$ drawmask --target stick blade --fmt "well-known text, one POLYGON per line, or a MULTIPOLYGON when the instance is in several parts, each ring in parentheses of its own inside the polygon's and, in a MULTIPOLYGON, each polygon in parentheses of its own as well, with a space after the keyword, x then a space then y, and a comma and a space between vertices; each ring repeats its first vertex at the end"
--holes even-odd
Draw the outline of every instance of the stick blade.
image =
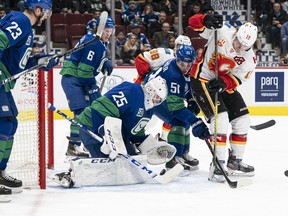
POLYGON ((255 130, 260 130, 265 129, 272 126, 276 124, 276 121, 272 119, 273 120, 270 120, 261 124, 252 126, 249 127, 255 130))
POLYGON ((175 165, 172 169, 171 169, 162 175, 157 175, 154 179, 160 183, 162 184, 166 184, 170 182, 178 176, 184 169, 184 167, 180 164, 175 165))
POLYGON ((232 188, 239 188, 251 185, 252 183, 253 185, 253 180, 250 178, 242 178, 240 179, 236 180, 238 181, 235 181, 231 182, 233 181, 228 182, 229 186, 232 188))
POLYGON ((96 36, 100 37, 100 39, 103 32, 104 31, 108 16, 108 12, 106 11, 102 11, 104 12, 101 12, 99 25, 97 29, 96 36))

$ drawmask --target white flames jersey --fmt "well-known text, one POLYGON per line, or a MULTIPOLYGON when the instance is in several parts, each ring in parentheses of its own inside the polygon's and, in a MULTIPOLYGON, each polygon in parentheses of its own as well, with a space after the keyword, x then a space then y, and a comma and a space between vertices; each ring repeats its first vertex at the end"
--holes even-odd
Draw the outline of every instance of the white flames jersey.
POLYGON ((154 48, 153 50, 147 51, 143 53, 144 58, 149 62, 149 66, 152 72, 152 70, 155 70, 159 68, 159 67, 163 65, 166 61, 175 57, 174 52, 172 49, 168 48, 154 48))
MULTIPOLYGON (((247 51, 243 51, 242 53, 236 53, 233 47, 232 43, 235 36, 236 30, 235 28, 228 24, 224 24, 222 28, 217 30, 217 34, 218 62, 218 77, 225 77, 229 80, 227 89, 232 89, 236 87, 249 78, 251 74, 255 69, 257 63, 255 54, 252 48, 247 51)), ((203 54, 194 64, 190 72, 191 77, 192 77, 204 80, 210 80, 215 78, 215 31, 205 28, 203 32, 199 35, 208 40, 205 50, 203 54)))

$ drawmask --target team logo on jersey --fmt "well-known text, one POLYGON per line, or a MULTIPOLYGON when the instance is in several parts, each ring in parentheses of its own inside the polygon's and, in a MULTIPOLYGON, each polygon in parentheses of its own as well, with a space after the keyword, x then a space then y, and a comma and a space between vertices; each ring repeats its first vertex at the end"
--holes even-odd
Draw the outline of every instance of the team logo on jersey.
POLYGON ((223 47, 225 43, 225 40, 223 39, 219 39, 217 42, 218 46, 223 47))
POLYGON ((237 64, 240 65, 244 62, 245 62, 245 58, 243 57, 235 56, 234 59, 237 64))
POLYGON ((150 120, 149 118, 142 118, 136 125, 133 129, 132 127, 131 134, 135 135, 139 133, 140 131, 144 129, 150 120))
POLYGON ((3 105, 5 106, 2 106, 2 111, 4 112, 8 112, 9 111, 9 107, 7 105, 3 105))
POLYGON ((30 34, 28 38, 27 37, 26 45, 29 46, 31 44, 32 38, 30 34))
POLYGON ((144 109, 143 108, 139 108, 139 109, 136 115, 138 117, 143 117, 144 111, 144 109))
MULTIPOLYGON (((227 73, 232 70, 232 69, 236 67, 236 64, 234 60, 235 59, 229 58, 221 53, 218 53, 218 73, 221 75, 223 75, 227 73)), ((212 55, 212 56, 208 63, 208 66, 211 71, 215 71, 215 51, 212 55)))

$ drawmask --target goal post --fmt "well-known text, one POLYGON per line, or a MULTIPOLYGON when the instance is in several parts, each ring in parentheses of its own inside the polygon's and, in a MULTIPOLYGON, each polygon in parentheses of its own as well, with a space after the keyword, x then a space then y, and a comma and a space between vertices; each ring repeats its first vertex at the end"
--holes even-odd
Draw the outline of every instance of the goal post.
POLYGON ((46 189, 46 168, 52 168, 54 164, 54 156, 53 118, 53 114, 46 109, 46 105, 48 102, 53 103, 53 68, 51 71, 47 72, 41 70, 37 71, 32 71, 20 77, 17 81, 15 87, 12 91, 13 96, 19 113, 17 118, 18 120, 18 128, 14 137, 14 142, 11 155, 8 164, 7 171, 12 176, 23 181, 23 188, 37 188, 46 189))

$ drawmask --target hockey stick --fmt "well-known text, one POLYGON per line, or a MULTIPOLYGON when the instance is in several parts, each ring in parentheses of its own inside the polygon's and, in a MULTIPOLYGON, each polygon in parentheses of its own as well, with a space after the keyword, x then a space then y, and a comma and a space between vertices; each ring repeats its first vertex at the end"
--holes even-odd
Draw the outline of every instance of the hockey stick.
MULTIPOLYGON (((228 184, 231 188, 237 188, 247 186, 252 184, 253 182, 251 178, 243 178, 236 181, 231 181, 227 175, 227 174, 220 163, 217 157, 215 155, 215 159, 216 163, 223 174, 228 184)), ((214 152, 210 142, 208 139, 205 139, 205 141, 212 155, 214 156, 214 152)))
POLYGON ((7 78, 4 80, 2 80, 0 86, 12 81, 13 80, 14 80, 25 74, 34 70, 37 70, 46 65, 49 60, 53 58, 55 59, 59 59, 72 53, 80 50, 91 44, 96 42, 100 39, 103 32, 104 31, 108 15, 107 11, 104 11, 101 13, 99 25, 97 29, 96 36, 95 38, 89 41, 71 49, 62 54, 56 54, 49 58, 48 59, 46 63, 42 63, 34 66, 19 73, 7 78))
MULTIPOLYGON (((215 95, 214 110, 215 108, 214 119, 214 131, 213 140, 214 144, 213 157, 213 162, 215 166, 216 164, 216 151, 217 145, 218 121, 218 108, 219 93, 217 92, 216 91, 215 95)), ((214 33, 214 37, 215 55, 215 77, 217 81, 218 79, 218 46, 217 42, 218 38, 217 33, 217 28, 214 33)))
POLYGON ((251 125, 250 128, 256 130, 260 130, 268 128, 276 124, 276 122, 273 118, 272 120, 270 120, 266 122, 256 125, 251 125))
MULTIPOLYGON (((183 171, 183 169, 184 169, 182 165, 178 164, 175 166, 170 170, 166 172, 165 169, 158 173, 150 169, 149 169, 144 165, 143 165, 138 161, 134 158, 128 154, 120 154, 123 158, 127 159, 128 162, 134 166, 139 170, 141 170, 141 172, 145 173, 150 177, 154 179, 160 183, 163 184, 169 183, 171 181, 176 177, 177 177, 179 173, 183 171)), ((59 110, 54 106, 48 102, 47 107, 48 108, 57 113, 72 123, 79 127, 84 131, 86 132, 92 137, 101 142, 104 140, 86 127, 77 121, 75 119, 71 118, 64 113, 59 110)))
POLYGON ((108 76, 108 72, 109 71, 105 70, 105 73, 102 80, 100 87, 100 92, 101 94, 103 89, 107 76, 108 76))

